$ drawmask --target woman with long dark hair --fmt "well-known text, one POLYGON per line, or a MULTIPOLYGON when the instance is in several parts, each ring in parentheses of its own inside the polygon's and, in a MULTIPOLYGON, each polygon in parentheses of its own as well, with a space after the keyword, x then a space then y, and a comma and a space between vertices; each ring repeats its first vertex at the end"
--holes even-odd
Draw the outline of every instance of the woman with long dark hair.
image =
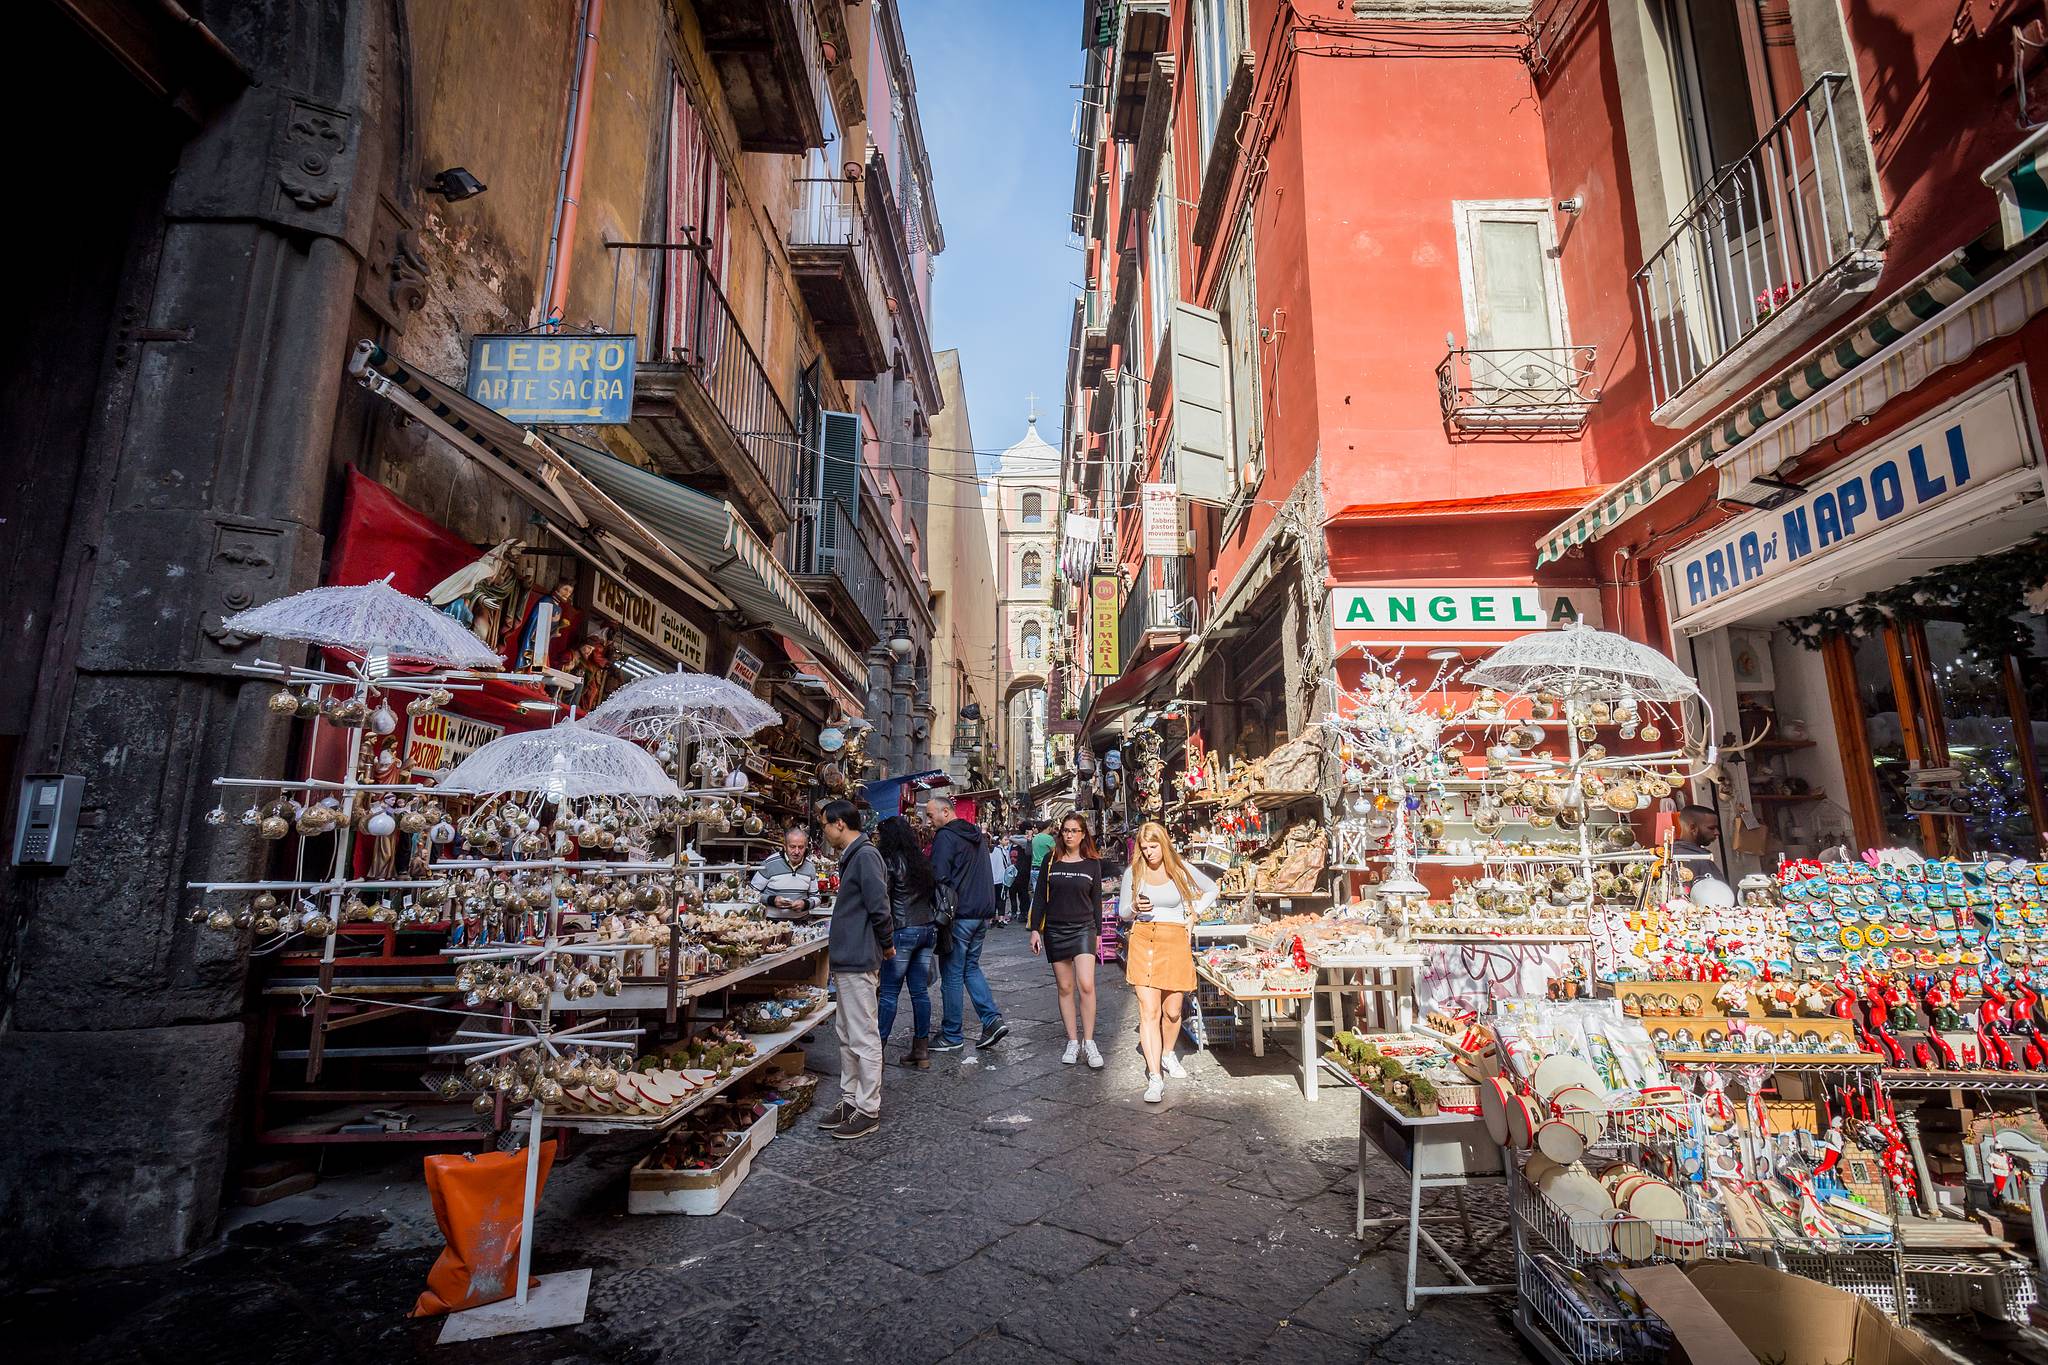
POLYGON ((1093 1038, 1096 1012, 1095 973, 1100 926, 1103 862, 1083 816, 1071 813, 1060 822, 1055 847, 1045 863, 1033 895, 1029 920, 1031 952, 1044 954, 1053 965, 1059 992, 1059 1005, 1068 1040, 1061 1062, 1072 1065, 1085 1053, 1089 1067, 1099 1069, 1105 1062, 1093 1038))
POLYGON ((907 981, 913 1012, 914 1037, 907 1061, 911 1066, 928 1067, 931 1018, 929 983, 936 950, 934 879, 932 868, 909 821, 899 814, 881 821, 875 841, 888 873, 889 896, 894 925, 895 957, 882 962, 879 985, 878 1025, 885 1046, 898 1009, 901 990, 907 981))

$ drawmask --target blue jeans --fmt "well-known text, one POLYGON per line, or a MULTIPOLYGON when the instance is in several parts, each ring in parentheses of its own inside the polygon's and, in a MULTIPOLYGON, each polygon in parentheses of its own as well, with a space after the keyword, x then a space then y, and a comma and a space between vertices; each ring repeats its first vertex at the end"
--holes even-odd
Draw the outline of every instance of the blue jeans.
POLYGON ((928 987, 936 943, 936 931, 934 925, 897 928, 894 935, 895 958, 882 962, 880 970, 878 1020, 880 1036, 887 1040, 898 1008, 901 989, 907 980, 911 997, 915 1036, 922 1038, 930 1035, 931 1005, 928 987))
POLYGON ((948 1044, 963 1043, 963 988, 972 999, 984 1031, 994 1027, 1001 1019, 986 977, 980 965, 980 957, 989 922, 985 919, 955 920, 951 928, 952 950, 941 958, 942 1016, 940 1042, 948 1044))

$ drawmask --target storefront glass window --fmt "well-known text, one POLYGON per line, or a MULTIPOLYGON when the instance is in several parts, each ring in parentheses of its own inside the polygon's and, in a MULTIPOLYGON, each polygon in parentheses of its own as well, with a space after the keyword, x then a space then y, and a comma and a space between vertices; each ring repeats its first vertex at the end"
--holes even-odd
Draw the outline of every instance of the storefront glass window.
POLYGON ((1917 848, 1921 842, 1919 821, 1909 814, 1905 793, 1908 760, 1904 740, 1904 719, 1883 639, 1874 635, 1851 639, 1856 681, 1869 751, 1876 780, 1877 802, 1888 843, 1917 848))
POLYGON ((1969 801, 1970 813, 1960 818, 1960 848, 1967 852, 2030 856, 2037 848, 2025 767, 2014 722, 2003 657, 1990 658, 1967 647, 1961 623, 1931 619, 1924 623, 1930 671, 1945 730, 1951 766, 1961 771, 1960 788, 1969 801))

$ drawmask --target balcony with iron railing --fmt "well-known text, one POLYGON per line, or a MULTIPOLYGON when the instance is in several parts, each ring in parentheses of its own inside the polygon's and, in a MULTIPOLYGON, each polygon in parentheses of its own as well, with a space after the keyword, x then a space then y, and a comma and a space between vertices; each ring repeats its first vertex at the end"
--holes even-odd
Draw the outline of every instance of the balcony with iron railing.
POLYGON ((1109 343, 1107 299, 1103 290, 1098 287, 1091 287, 1085 290, 1080 301, 1081 313, 1081 383, 1084 388, 1094 387, 1108 363, 1110 347, 1109 343))
POLYGON ((765 537, 771 538, 789 524, 799 440, 795 424, 700 250, 691 243, 607 243, 612 271, 610 333, 636 336, 638 349, 632 433, 665 475, 732 498, 765 537))
POLYGON ((1130 590, 1118 616, 1119 660, 1126 672, 1162 647, 1180 641, 1188 632, 1192 607, 1181 587, 1184 580, 1182 560, 1178 557, 1161 561, 1164 570, 1162 586, 1152 586, 1151 577, 1141 564, 1138 586, 1130 590))
POLYGON ((1855 85, 1840 73, 1820 75, 1750 149, 1712 179, 1679 213, 1670 236, 1651 252, 1633 280, 1654 404, 1653 420, 1672 428, 1689 425, 1784 361, 1836 319, 1853 298, 1874 288, 1882 263, 1882 217, 1869 183, 1865 133, 1855 85))
POLYGON ((825 145, 827 122, 822 110, 826 67, 811 0, 695 0, 694 5, 704 44, 725 95, 742 151, 795 155, 825 145))
POLYGON ((795 518, 785 543, 784 564, 857 649, 868 649, 881 641, 886 611, 886 574, 878 557, 837 497, 798 499, 795 518))
POLYGON ((871 379, 891 368, 887 293, 858 183, 835 177, 806 177, 795 180, 795 201, 788 234, 788 248, 793 274, 836 374, 843 379, 871 379))
POLYGON ((1445 427, 1453 433, 1514 435, 1548 432, 1571 433, 1583 428, 1600 392, 1593 382, 1596 347, 1462 348, 1452 347, 1437 368, 1440 401, 1445 427))

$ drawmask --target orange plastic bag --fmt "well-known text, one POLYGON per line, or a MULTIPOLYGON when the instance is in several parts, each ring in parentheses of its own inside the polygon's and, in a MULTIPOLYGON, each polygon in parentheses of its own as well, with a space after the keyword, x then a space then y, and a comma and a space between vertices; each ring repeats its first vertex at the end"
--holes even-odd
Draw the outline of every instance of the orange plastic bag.
MULTIPOLYGON (((428 1156, 424 1161, 425 1176, 436 1220, 447 1244, 428 1275, 428 1287, 415 1304, 412 1316, 429 1316, 468 1309, 514 1296, 521 1239, 527 1151, 428 1156)), ((556 1143, 550 1139, 540 1145, 535 1199, 537 1204, 554 1160, 556 1143)))

